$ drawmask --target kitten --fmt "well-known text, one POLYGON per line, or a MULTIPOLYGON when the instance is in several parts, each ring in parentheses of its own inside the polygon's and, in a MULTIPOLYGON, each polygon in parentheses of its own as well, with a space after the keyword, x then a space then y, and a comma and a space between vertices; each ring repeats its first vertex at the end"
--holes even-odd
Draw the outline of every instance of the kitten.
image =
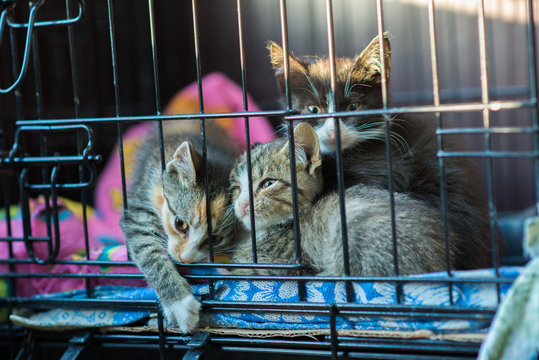
MULTIPOLYGON (((170 126, 164 130, 181 130, 177 132, 168 132, 164 138, 165 156, 168 160, 165 170, 161 171, 159 143, 157 136, 153 135, 137 150, 137 162, 131 186, 128 195, 128 205, 120 224, 125 236, 129 254, 144 275, 149 285, 155 289, 167 319, 177 324, 181 331, 185 333, 191 332, 198 325, 200 304, 191 293, 189 284, 177 271, 173 259, 185 263, 198 262, 208 256, 208 240, 206 206, 206 197, 204 187, 204 170, 201 152, 202 146, 200 134, 186 132, 185 126, 170 126)), ((207 147, 209 190, 211 209, 213 245, 216 252, 229 247, 232 240, 235 220, 228 208, 230 202, 227 179, 238 151, 233 146, 233 141, 229 139, 216 146, 208 140, 207 147)), ((208 122, 207 133, 217 139, 225 138, 222 129, 214 129, 208 122)))
MULTIPOLYGON (((336 181, 335 150, 335 119, 340 123, 345 188, 357 184, 364 184, 384 188, 388 188, 388 174, 386 154, 384 118, 380 115, 308 120, 319 136, 321 150, 324 156, 324 176, 327 188, 335 187, 336 181)), ((444 160, 449 228, 456 233, 455 246, 460 252, 454 263, 457 269, 468 269, 489 267, 491 262, 490 247, 490 234, 486 206, 475 181, 476 169, 468 159, 450 158, 444 160)), ((441 201, 439 168, 437 154, 438 150, 433 122, 428 122, 417 119, 403 119, 393 118, 389 121, 392 157, 393 191, 405 193, 439 211, 441 201)), ((355 58, 336 58, 336 93, 338 100, 336 111, 355 111, 382 107, 381 82, 381 60, 378 36, 355 58)), ((292 107, 303 114, 314 114, 327 112, 331 104, 330 67, 328 58, 299 58, 289 55, 290 85, 292 107)), ((281 90, 285 91, 283 51, 277 44, 271 41, 268 45, 272 64, 281 90)), ((391 62, 391 51, 388 37, 384 36, 383 43, 386 80, 389 81, 391 62)), ((458 144, 452 139, 444 138, 444 149, 459 149, 458 144)))
MULTIPOLYGON (((308 266, 303 274, 344 276, 341 223, 339 213, 339 197, 334 191, 321 196, 323 189, 322 160, 317 136, 313 128, 304 122, 294 128, 298 203, 302 253, 302 263, 308 266)), ((254 147, 251 154, 254 214, 257 239, 257 257, 259 263, 294 263, 295 251, 292 212, 291 174, 289 166, 289 143, 283 139, 254 147)), ((346 189, 345 198, 348 229, 349 259, 352 276, 389 276, 394 274, 392 231, 388 190, 366 185, 356 185, 346 189)), ((395 208, 399 258, 399 274, 407 274, 440 271, 445 269, 445 251, 441 221, 438 212, 405 194, 395 193, 395 208)), ((231 188, 235 215, 247 229, 251 228, 247 176, 246 156, 243 156, 231 172, 231 188)), ((247 236, 238 244, 233 259, 236 263, 252 263, 251 237, 247 236)), ((235 274, 293 275, 295 270, 255 269, 238 269, 231 271, 235 274)))

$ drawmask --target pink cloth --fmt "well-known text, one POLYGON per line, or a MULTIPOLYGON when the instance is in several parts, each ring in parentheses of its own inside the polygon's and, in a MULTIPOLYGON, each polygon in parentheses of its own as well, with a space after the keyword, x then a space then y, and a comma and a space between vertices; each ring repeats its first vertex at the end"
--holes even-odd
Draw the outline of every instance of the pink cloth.
MULTIPOLYGON (((119 153, 116 146, 98 180, 95 193, 96 209, 87 208, 88 238, 91 260, 116 261, 127 261, 127 255, 125 243, 119 224, 122 213, 123 203, 119 153)), ((65 199, 59 199, 58 204, 59 211, 60 249, 56 260, 86 260, 85 238, 81 204, 65 199)), ((218 73, 212 73, 203 78, 205 113, 244 112, 242 89, 223 75, 218 73)), ((16 295, 26 297, 31 295, 65 291, 85 288, 85 280, 81 278, 63 278, 30 277, 15 279, 16 295)), ((105 266, 65 264, 43 265, 31 263, 14 265, 17 273, 62 273, 67 274, 90 273, 140 273, 136 266, 105 266)), ((132 175, 134 149, 149 134, 151 123, 143 123, 131 127, 122 135, 127 187, 132 175)), ((198 113, 198 84, 193 83, 174 96, 165 113, 198 113)), ((33 237, 47 237, 46 205, 44 198, 29 199, 31 232, 33 237)), ((256 117, 250 119, 250 138, 252 143, 257 142, 262 143, 274 139, 274 132, 267 118, 256 117)), ((245 135, 244 118, 218 119, 219 123, 239 145, 245 146, 245 135)), ((145 286, 144 279, 111 279, 91 279, 92 285, 103 284, 113 284, 145 286)), ((23 238, 22 216, 19 209, 13 206, 11 224, 13 237, 23 238)), ((27 249, 22 241, 14 241, 12 246, 13 256, 18 259, 29 259, 27 249)), ((49 254, 47 243, 34 244, 34 254, 41 260, 47 259, 49 254)), ((7 242, 0 242, 0 259, 9 259, 9 248, 7 242)), ((0 215, 0 237, 7 237, 7 225, 0 215)), ((248 108, 251 112, 260 110, 248 96, 248 108)), ((8 273, 9 268, 8 264, 0 264, 0 272, 8 273)))
MULTIPOLYGON (((113 232, 122 237, 118 223, 122 215, 123 204, 119 150, 115 148, 101 176, 95 192, 96 209, 104 219, 108 219, 113 232)), ((210 73, 202 79, 203 96, 205 113, 219 113, 244 112, 242 89, 236 84, 224 75, 220 73, 210 73)), ((143 123, 132 127, 126 131, 123 137, 127 188, 129 188, 130 179, 133 169, 132 163, 134 152, 137 146, 145 137, 150 130, 151 123, 143 123)), ((196 82, 178 92, 168 104, 165 113, 172 114, 189 114, 198 112, 198 86, 196 82)), ((261 117, 252 117, 249 123, 251 143, 263 143, 273 140, 275 136, 273 128, 267 118, 261 117)), ((246 143, 245 130, 245 121, 242 117, 221 119, 219 123, 228 131, 230 136, 240 145, 244 147, 246 143)), ((248 111, 261 111, 255 102, 248 95, 248 111)))
MULTIPOLYGON (((81 204, 60 198, 58 204, 59 234, 59 252, 56 259, 67 260, 85 260, 85 238, 81 204)), ((87 211, 88 231, 88 242, 92 260, 121 261, 127 260, 126 246, 122 244, 122 240, 109 231, 110 224, 97 216, 92 208, 88 207, 87 211)), ((15 288, 17 296, 31 296, 37 294, 58 292, 76 289, 83 289, 85 285, 85 279, 72 277, 62 278, 31 277, 27 278, 17 278, 15 282, 15 288)), ((136 267, 128 266, 112 267, 108 268, 91 265, 55 264, 43 264, 30 263, 15 265, 15 272, 20 273, 74 274, 83 273, 140 273, 136 267)), ((33 237, 47 237, 47 229, 46 204, 44 198, 29 199, 30 211, 30 224, 33 237)), ((11 219, 12 237, 23 238, 22 217, 20 211, 11 219)), ((29 259, 28 253, 24 243, 20 241, 14 241, 12 248, 14 259, 29 259)), ((93 285, 109 283, 144 286, 145 282, 141 279, 137 280, 112 280, 97 279, 91 280, 93 285)), ((48 243, 39 242, 34 244, 33 249, 35 257, 40 260, 46 260, 49 256, 48 243)), ((0 258, 7 259, 9 252, 8 243, 0 241, 0 258)), ((7 236, 7 226, 6 221, 0 221, 0 236, 7 236)), ((0 272, 9 272, 9 266, 5 264, 0 264, 0 272)), ((55 243, 54 226, 52 231, 53 244, 55 243)))

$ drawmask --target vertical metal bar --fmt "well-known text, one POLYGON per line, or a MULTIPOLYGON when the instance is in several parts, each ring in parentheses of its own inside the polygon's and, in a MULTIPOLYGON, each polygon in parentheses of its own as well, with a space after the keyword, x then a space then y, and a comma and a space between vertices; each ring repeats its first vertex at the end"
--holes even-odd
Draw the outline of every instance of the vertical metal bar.
POLYGON ((291 111, 292 107, 291 101, 290 82, 290 77, 289 54, 288 36, 287 15, 286 0, 280 0, 279 4, 280 8, 280 22, 282 42, 283 54, 283 62, 285 81, 285 93, 286 109, 291 111))
MULTIPOLYGON (((115 35, 114 12, 112 0, 107 0, 107 4, 109 28, 109 34, 111 53, 111 59, 113 74, 114 97, 115 103, 115 116, 120 116, 120 96, 119 91, 118 70, 115 35)), ((123 146, 122 129, 121 122, 117 122, 118 144, 120 160, 122 186, 122 190, 124 211, 127 210, 128 206, 126 183, 125 166, 123 146)))
MULTIPOLYGON (((150 34, 152 53, 153 72, 154 80, 154 87, 156 110, 156 115, 161 115, 160 90, 159 84, 158 63, 157 46, 156 42, 155 25, 154 4, 153 0, 148 0, 149 22, 150 30, 150 34)), ((158 137, 160 145, 161 170, 164 171, 166 166, 166 161, 164 152, 163 139, 163 131, 162 120, 156 120, 158 129, 158 137)))
MULTIPOLYGON (((68 40, 70 60, 71 74, 72 79, 73 95, 74 110, 75 114, 75 118, 79 118, 80 100, 78 92, 78 84, 76 68, 76 55, 74 47, 73 25, 68 25, 67 28, 68 40)), ((66 9, 66 13, 67 19, 71 17, 71 0, 65 0, 66 9)))
POLYGON ((32 45, 34 74, 36 106, 36 115, 37 119, 42 119, 42 99, 41 95, 42 91, 41 84, 41 74, 40 70, 41 70, 39 58, 40 58, 39 54, 38 39, 38 32, 36 31, 32 34, 33 38, 32 45))
MULTIPOLYGON (((16 35, 14 29, 10 27, 10 38, 12 65, 12 71, 14 79, 15 80, 17 76, 18 68, 18 51, 16 35)), ((22 107, 22 96, 20 86, 15 88, 14 94, 15 96, 16 110, 17 120, 23 120, 22 107)))
MULTIPOLYGON (((30 214, 28 202, 28 197, 26 193, 25 188, 26 175, 28 170, 27 168, 23 168, 19 175, 18 181, 19 191, 19 197, 20 207, 22 218, 23 235, 23 239, 27 251, 29 256, 35 259, 33 250, 33 246, 30 242, 29 236, 30 238, 32 230, 30 223, 30 214)), ((50 218, 46 220, 50 222, 50 218)))
MULTIPOLYGON (((343 264, 345 277, 350 275, 349 248, 345 204, 344 173, 342 161, 342 147, 340 133, 340 119, 335 117, 336 151, 336 165, 338 190, 342 238, 343 264)), ((332 99, 328 113, 333 114, 338 110, 336 105, 339 101, 336 89, 336 62, 333 15, 333 7, 332 0, 326 0, 326 20, 328 40, 328 47, 330 67, 330 75, 331 95, 332 99)), ((354 296, 352 283, 348 281, 344 283, 348 302, 354 302, 354 296)))
MULTIPOLYGON (((432 75, 434 107, 440 106, 439 75, 438 70, 438 66, 436 34, 435 19, 434 0, 429 0, 428 6, 429 28, 430 53, 431 57, 432 75)), ((443 224, 443 233, 445 249, 446 269, 448 276, 452 276, 450 247, 449 246, 448 224, 447 207, 447 196, 445 176, 444 158, 439 156, 438 160, 440 181, 440 207, 443 224)), ((435 116, 437 131, 442 128, 441 113, 436 111, 435 116)), ((443 151, 443 139, 441 134, 437 134, 437 141, 438 151, 443 151)), ((452 283, 448 281, 448 288, 450 304, 453 305, 452 283)))
MULTIPOLYGON (((13 236, 11 220, 10 207, 10 193, 8 183, 5 175, 2 175, 2 183, 4 202, 4 208, 6 228, 6 234, 9 239, 13 236)), ((14 259, 13 245, 13 241, 8 241, 7 245, 8 247, 8 255, 10 259, 14 259)), ((11 273, 15 271, 15 265, 10 263, 9 266, 9 272, 11 273)), ((14 285, 14 281, 10 278, 11 285, 14 285)), ((0 149, 1 152, 4 149, 0 149)))
MULTIPOLYGON (((32 44, 34 76, 36 107, 36 115, 37 119, 42 119, 42 112, 43 107, 41 93, 42 95, 41 71, 40 54, 38 44, 38 32, 34 30, 32 44)), ((53 243, 51 219, 50 196, 49 192, 45 192, 44 196, 45 200, 45 211, 47 234, 49 238, 47 242, 49 256, 53 253, 53 243)), ((45 156, 47 152, 47 138, 45 134, 40 133, 39 138, 39 148, 40 156, 45 156)), ((48 167, 42 165, 41 170, 42 184, 47 183, 48 178, 47 173, 48 167)))
MULTIPOLYGON (((486 36, 484 5, 484 0, 478 1, 478 27, 479 43, 480 65, 481 90, 482 104, 488 104, 490 100, 489 95, 488 70, 487 63, 486 36)), ((486 160, 487 170, 487 186, 488 196, 489 218, 492 253, 492 262, 496 276, 499 276, 498 252, 496 232, 496 209, 494 203, 493 173, 492 158, 487 156, 486 160)), ((490 110, 486 108, 482 111, 483 118, 483 127, 486 129, 490 128, 490 110)), ((484 135, 485 152, 491 152, 491 138, 490 134, 487 130, 484 135)), ((500 302, 500 287, 497 282, 497 294, 498 302, 500 302)))
MULTIPOLYGON (((206 208, 208 240, 208 245, 210 262, 214 262, 213 241, 211 217, 211 205, 209 187, 208 160, 207 159, 207 142, 205 124, 205 119, 201 118, 200 122, 202 143, 202 153, 204 168, 204 183, 206 202, 206 208)), ((199 104, 199 110, 200 114, 204 114, 203 88, 201 70, 200 47, 199 31, 197 5, 197 0, 192 0, 193 22, 196 67, 199 104)), ((214 298, 214 284, 210 280, 209 285, 210 298, 214 298)))
MULTIPOLYGON (((17 75, 18 63, 17 58, 17 41, 15 32, 13 28, 10 28, 10 42, 12 62, 12 72, 15 80, 17 75)), ((20 87, 17 87, 14 92, 16 107, 16 115, 17 119, 22 119, 22 97, 20 87)), ((6 211, 6 218, 8 229, 8 236, 11 236, 12 232, 11 227, 11 220, 9 212, 9 204, 6 204, 8 211, 6 211)), ((14 258, 13 243, 9 241, 8 246, 10 256, 10 260, 14 258)), ((12 290, 15 295, 16 292, 16 281, 11 279, 12 290)), ((16 272, 15 267, 12 263, 10 266, 10 272, 16 272)), ((10 321, 10 335, 12 335, 12 327, 10 321)), ((3 199, 9 199, 9 197, 5 195, 3 199)), ((8 192, 7 189, 6 187, 5 194, 9 193, 8 192)))
MULTIPOLYGON (((537 67, 536 38, 535 15, 535 9, 533 0, 528 0, 528 11, 529 17, 527 26, 528 38, 529 59, 530 93, 531 99, 535 105, 531 108, 532 116, 532 128, 539 129, 539 124, 538 115, 537 88, 538 84, 537 79, 537 67)), ((539 215, 539 158, 535 157, 534 161, 535 177, 536 211, 539 215)), ((533 134, 533 150, 536 155, 539 151, 539 134, 536 130, 533 134)))
POLYGON ((158 324, 159 344, 160 356, 160 360, 165 360, 166 356, 165 351, 165 341, 164 326, 164 322, 163 315, 161 310, 160 309, 157 313, 158 324))
POLYGON ((152 52, 153 73, 154 79, 154 87, 156 110, 156 114, 160 115, 161 111, 160 94, 159 82, 158 69, 158 57, 156 43, 155 25, 154 4, 153 0, 148 0, 149 19, 150 31, 150 36, 152 52))
MULTIPOLYGON (((247 115, 244 119, 245 126, 246 146, 247 171, 248 181, 248 188, 250 212, 251 239, 253 263, 257 263, 256 228, 254 214, 253 191, 252 174, 251 151, 250 147, 251 143, 250 138, 250 125, 249 118, 247 115)), ((246 69, 244 45, 243 33, 242 0, 237 0, 238 25, 239 35, 240 62, 241 66, 242 86, 243 101, 244 111, 248 111, 248 105, 246 87, 246 69)))
MULTIPOLYGON (((386 157, 388 172, 388 188, 391 210, 392 230, 393 252, 394 267, 396 276, 399 276, 398 256, 397 235, 396 228, 395 207, 393 179, 392 164, 392 151, 390 139, 390 119, 388 114, 384 114, 385 135, 386 149, 386 157)), ((387 111, 388 99, 388 88, 385 63, 384 34, 383 7, 382 0, 377 0, 377 17, 379 44, 379 50, 381 69, 381 79, 382 101, 383 109, 387 111)), ((401 302, 402 292, 402 287, 401 283, 396 283, 397 304, 401 302)))
MULTIPOLYGON (((74 45, 73 25, 67 25, 67 30, 70 61, 73 95, 74 112, 75 118, 79 118, 80 108, 80 100, 78 92, 78 83, 76 67, 76 55, 74 45)), ((87 260, 90 260, 90 252, 88 228, 87 217, 87 195, 85 190, 81 188, 81 200, 83 221, 85 250, 87 260)), ((77 154, 81 156, 83 150, 81 135, 79 131, 77 131, 77 154)), ((66 19, 71 17, 71 0, 65 0, 66 12, 66 19)), ((82 165, 78 165, 79 182, 83 182, 84 176, 84 169, 82 165)), ((87 296, 91 298, 92 291, 88 277, 85 281, 87 296)))
POLYGON ((332 360, 337 360, 338 358, 338 335, 336 327, 336 316, 337 312, 336 305, 332 304, 330 308, 330 335, 332 360))
MULTIPOLYGON (((10 209, 10 188, 7 177, 11 175, 7 171, 1 175, 2 179, 3 206, 5 217, 4 221, 6 228, 6 237, 9 238, 13 237, 10 209)), ((13 359, 15 350, 13 338, 13 324, 8 320, 8 330, 9 352, 9 357, 13 359)), ((6 146, 4 136, 6 123, 4 119, 0 119, 0 154, 4 154, 6 150, 6 146)), ((15 281, 12 277, 5 280, 8 284, 8 289, 11 288, 12 294, 8 291, 6 295, 8 298, 16 294, 15 281)), ((7 244, 8 252, 8 257, 10 260, 14 259, 13 242, 8 240, 7 244)), ((15 273, 16 269, 15 265, 12 263, 8 263, 8 273, 15 273)), ((7 315, 9 316, 12 312, 12 306, 10 301, 7 308, 7 315)))
MULTIPOLYGON (((54 241, 56 246, 54 247, 53 252, 50 252, 49 257, 50 260, 54 260, 57 256, 59 252, 61 243, 60 240, 59 216, 58 205, 58 195, 56 186, 58 182, 59 166, 53 166, 51 173, 50 180, 51 189, 52 209, 53 218, 54 234, 54 241)), ((52 235, 51 237, 51 246, 52 244, 52 235)))
MULTIPOLYGON (((290 169, 292 192, 293 218, 293 223, 296 258, 296 263, 301 264, 302 255, 301 240, 301 235, 299 223, 298 195, 297 186, 296 168, 295 147, 293 128, 293 120, 288 120, 287 126, 290 158, 290 169)), ((280 21, 283 50, 283 62, 285 78, 285 88, 286 110, 292 110, 290 84, 289 47, 288 42, 288 29, 286 5, 286 0, 280 0, 280 21)), ((306 297, 306 290, 303 282, 298 282, 298 295, 300 301, 304 301, 306 297)), ((297 273, 301 275, 301 269, 297 273)))

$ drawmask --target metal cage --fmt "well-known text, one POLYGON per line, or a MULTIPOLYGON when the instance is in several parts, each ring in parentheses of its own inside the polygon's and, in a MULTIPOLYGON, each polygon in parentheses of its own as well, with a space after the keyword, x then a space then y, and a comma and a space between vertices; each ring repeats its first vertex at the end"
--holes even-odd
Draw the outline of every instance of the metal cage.
MULTIPOLYGON (((182 355, 186 358, 217 357, 225 351, 280 356, 386 359, 446 359, 475 358, 481 342, 383 337, 339 332, 336 326, 337 317, 368 316, 491 321, 497 307, 466 307, 454 302, 452 289, 455 284, 490 283, 497 287, 497 302, 501 300, 500 288, 514 281, 497 270, 506 263, 522 265, 526 260, 519 251, 499 247, 495 235, 506 210, 527 209, 532 216, 537 213, 539 162, 535 21, 535 3, 530 0, 518 2, 522 11, 518 28, 504 41, 518 43, 526 52, 507 55, 499 64, 517 56, 523 62, 516 82, 493 80, 492 59, 499 56, 491 47, 501 39, 490 18, 493 3, 477 0, 473 8, 463 5, 476 27, 461 29, 437 13, 447 11, 447 2, 423 1, 348 1, 343 5, 329 1, 277 1, 257 14, 256 7, 269 6, 242 1, 116 2, 110 0, 98 2, 41 0, 35 1, 1 1, 0 36, 0 118, 0 143, 4 233, 0 239, 7 252, 0 260, 6 291, 0 297, 4 320, 0 327, 0 345, 10 359, 45 357, 45 349, 65 359, 84 357, 84 353, 111 357, 115 349, 132 350, 133 357, 159 354, 160 358, 182 355), (395 285, 395 305, 361 304, 350 301, 342 303, 305 303, 304 284, 321 278, 301 276, 301 229, 295 220, 296 265, 286 265, 299 271, 296 277, 251 277, 263 281, 283 280, 297 282, 301 301, 290 303, 254 302, 231 302, 216 300, 212 285, 202 301, 204 312, 261 312, 328 316, 327 331, 296 337, 279 336, 262 338, 212 333, 203 330, 188 336, 166 332, 158 302, 154 300, 106 300, 94 298, 94 279, 134 280, 143 278, 140 274, 90 271, 77 273, 48 272, 48 265, 68 266, 135 267, 127 257, 121 261, 101 261, 91 253, 88 236, 88 213, 95 200, 91 192, 114 143, 118 144, 122 182, 121 200, 125 209, 130 205, 126 190, 123 138, 126 128, 133 123, 149 122, 157 125, 162 137, 162 122, 200 119, 203 140, 205 122, 220 118, 244 118, 248 145, 250 118, 263 115, 286 125, 291 140, 293 121, 306 118, 292 109, 288 91, 282 111, 275 102, 272 74, 256 62, 269 63, 264 57, 251 54, 256 26, 271 17, 273 33, 261 37, 276 36, 286 53, 291 52, 289 29, 306 25, 297 8, 313 20, 301 37, 330 54, 334 90, 336 50, 343 52, 342 40, 355 43, 353 28, 340 29, 347 7, 358 6, 372 18, 370 35, 387 31, 386 13, 406 3, 419 9, 412 19, 425 25, 409 29, 410 39, 421 39, 422 49, 410 58, 425 55, 414 76, 427 86, 400 86, 389 101, 390 85, 383 83, 383 108, 363 111, 359 115, 381 115, 387 124, 393 114, 431 114, 437 126, 439 168, 443 175, 444 159, 458 156, 478 159, 485 176, 485 191, 488 201, 492 239, 494 277, 456 278, 448 264, 445 276, 429 282, 446 284, 450 302, 442 306, 409 306, 402 301, 402 286, 429 280, 399 275, 395 252, 395 275, 390 277, 327 277, 323 281, 344 283, 349 297, 353 282, 388 282, 395 285), (152 332, 134 332, 128 328, 106 331, 91 329, 50 333, 13 325, 6 316, 20 309, 47 310, 61 307, 71 309, 103 308, 157 313, 157 326, 152 332), (242 85, 244 111, 221 113, 204 112, 202 75, 220 66, 242 85), (472 60, 478 86, 452 85, 452 76, 458 56, 440 51, 440 31, 456 31, 474 39, 474 54, 466 54, 472 60), (65 245, 59 225, 62 211, 59 195, 80 202, 85 252, 77 259, 60 259, 58 255, 65 245), (79 279, 87 297, 80 299, 20 296, 15 281, 23 279, 79 279), (198 82, 199 106, 197 114, 164 115, 162 101, 191 80, 198 82), (443 137, 458 134, 478 141, 466 152, 450 152, 443 149, 443 137), (32 199, 42 196, 45 233, 37 236, 32 226, 32 199), (249 88, 265 110, 249 111, 247 97, 249 88), (16 257, 12 251, 16 244, 25 245, 26 257, 16 257), (45 243, 48 248, 44 257, 33 252, 36 243, 45 243), (508 137, 511 144, 525 142, 524 147, 504 147, 499 138, 508 137), (20 271, 21 265, 41 265, 38 271, 20 271), (516 183, 504 182, 508 171, 520 179, 516 183), (504 202, 520 189, 524 192, 511 204, 504 202), (21 232, 13 228, 14 216, 20 216, 21 232), (460 116, 473 120, 451 127, 460 116), (496 118, 499 113, 508 114, 505 122, 496 118), (12 205, 18 207, 19 215, 13 214, 12 205)), ((187 279, 208 281, 233 280, 231 275, 191 275, 187 279)), ((179 266, 198 268, 227 268, 229 264, 214 262, 179 266)), ((392 179, 391 156, 387 156, 388 176, 392 179)), ((457 40, 451 35, 444 35, 444 44, 457 40)), ((339 192, 343 194, 343 180, 339 176, 339 192)), ((341 196, 341 214, 344 214, 344 200, 341 196)))

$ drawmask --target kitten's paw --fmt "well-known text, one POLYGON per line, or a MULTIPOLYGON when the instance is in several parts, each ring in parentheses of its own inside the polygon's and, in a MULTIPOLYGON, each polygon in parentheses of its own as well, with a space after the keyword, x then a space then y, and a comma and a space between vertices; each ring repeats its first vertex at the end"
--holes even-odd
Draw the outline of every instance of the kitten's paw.
POLYGON ((163 306, 166 318, 176 324, 183 333, 190 333, 197 327, 199 320, 199 315, 201 304, 191 294, 186 297, 167 306, 163 306))

